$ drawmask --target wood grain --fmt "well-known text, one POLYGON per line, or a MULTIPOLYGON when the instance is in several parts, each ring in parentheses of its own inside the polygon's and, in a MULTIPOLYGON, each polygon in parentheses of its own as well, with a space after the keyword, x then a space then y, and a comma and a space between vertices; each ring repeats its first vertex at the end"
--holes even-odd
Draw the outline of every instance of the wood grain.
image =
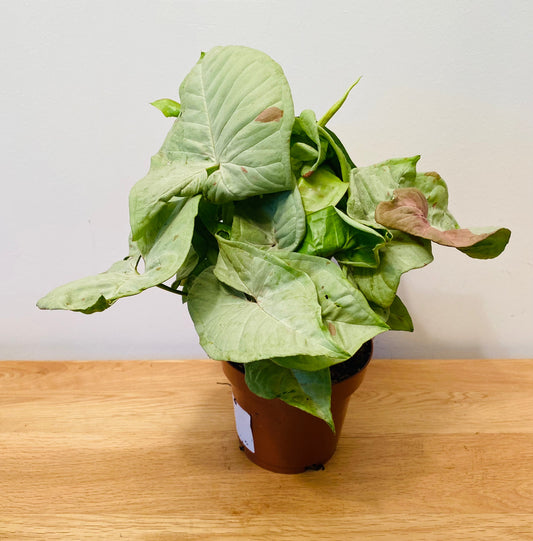
POLYGON ((0 362, 0 540, 196 540, 291 540, 295 538, 317 540, 375 539, 396 540, 533 540, 533 360, 418 361, 373 360, 366 379, 352 399, 337 453, 322 471, 290 476, 267 472, 250 463, 239 450, 235 434, 230 390, 216 361, 47 362, 0 362))

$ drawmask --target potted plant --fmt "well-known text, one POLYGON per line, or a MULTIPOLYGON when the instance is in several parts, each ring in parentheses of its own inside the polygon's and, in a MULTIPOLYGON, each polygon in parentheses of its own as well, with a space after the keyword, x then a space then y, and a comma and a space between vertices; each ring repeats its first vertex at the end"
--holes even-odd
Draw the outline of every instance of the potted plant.
POLYGON ((325 461, 333 453, 346 407, 342 400, 332 399, 332 387, 346 398, 358 385, 371 352, 371 339, 387 330, 413 330, 411 317, 396 293, 402 274, 432 262, 431 242, 457 248, 470 257, 485 259, 499 256, 510 238, 509 229, 462 230, 448 210, 447 186, 437 173, 417 172, 418 156, 388 160, 371 166, 357 167, 336 135, 326 126, 351 89, 318 120, 310 109, 294 115, 291 92, 280 66, 264 53, 243 46, 216 47, 203 55, 180 86, 180 103, 165 99, 153 103, 167 116, 176 118, 159 152, 152 158, 149 173, 132 187, 129 202, 131 232, 128 255, 101 274, 60 286, 38 301, 39 309, 69 309, 89 314, 107 309, 119 298, 134 295, 154 286, 179 295, 186 302, 203 348, 211 358, 226 361, 225 370, 234 386, 237 429, 249 457, 263 466, 278 471, 297 471, 325 461), (279 458, 262 458, 259 441, 276 446, 288 436, 278 426, 286 411, 297 414, 295 433, 304 450, 312 447, 298 428, 309 422, 322 431, 319 440, 328 440, 327 449, 305 457, 303 465, 282 465, 279 458), (258 404, 272 405, 276 418, 266 436, 259 436, 258 404), (352 357, 356 376, 332 386, 332 373, 343 374, 352 357), (243 391, 235 386, 245 383, 243 391))

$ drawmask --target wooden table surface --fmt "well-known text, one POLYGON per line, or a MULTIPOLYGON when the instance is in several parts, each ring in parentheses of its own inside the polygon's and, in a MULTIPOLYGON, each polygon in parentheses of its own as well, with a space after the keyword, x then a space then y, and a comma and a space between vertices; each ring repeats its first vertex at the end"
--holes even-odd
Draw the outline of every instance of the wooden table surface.
POLYGON ((324 470, 291 476, 266 472, 248 461, 236 442, 230 389, 216 361, 47 362, 0 362, 0 540, 9 540, 245 540, 446 540, 478 539, 499 541, 533 539, 533 360, 501 360, 435 361, 373 360, 362 387, 353 396, 337 452, 324 470))

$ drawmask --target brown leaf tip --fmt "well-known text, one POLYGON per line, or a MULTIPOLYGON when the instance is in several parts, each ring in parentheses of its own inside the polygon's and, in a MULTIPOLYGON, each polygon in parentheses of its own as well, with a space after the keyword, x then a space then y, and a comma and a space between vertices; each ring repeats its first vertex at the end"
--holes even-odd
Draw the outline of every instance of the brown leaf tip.
POLYGON ((283 111, 277 107, 273 106, 262 111, 254 120, 263 123, 274 122, 279 122, 283 116, 283 111))

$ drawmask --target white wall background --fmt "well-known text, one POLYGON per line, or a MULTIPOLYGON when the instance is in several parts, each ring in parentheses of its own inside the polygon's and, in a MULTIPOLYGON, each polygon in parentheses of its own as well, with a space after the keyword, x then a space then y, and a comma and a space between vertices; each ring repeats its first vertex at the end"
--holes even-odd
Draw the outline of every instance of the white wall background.
POLYGON ((127 196, 131 185, 146 173, 151 155, 157 151, 171 123, 148 103, 160 97, 177 97, 178 86, 201 52, 215 45, 240 44, 263 49, 282 65, 293 90, 296 112, 309 107, 322 114, 360 74, 364 77, 332 125, 360 166, 392 157, 422 154, 421 169, 439 171, 449 184, 452 211, 463 226, 504 225, 514 230, 510 245, 498 260, 475 261, 452 249, 435 249, 436 262, 403 278, 400 294, 414 316, 415 333, 389 333, 376 339, 376 357, 420 358, 533 357, 533 173, 532 40, 533 4, 528 0, 489 1, 279 0, 90 0, 0 1, 0 6, 1 270, 0 359, 119 359, 204 357, 187 312, 178 297, 156 289, 121 301, 105 313, 91 315, 38 311, 34 301, 58 284, 103 270, 126 254, 128 230, 127 196))

